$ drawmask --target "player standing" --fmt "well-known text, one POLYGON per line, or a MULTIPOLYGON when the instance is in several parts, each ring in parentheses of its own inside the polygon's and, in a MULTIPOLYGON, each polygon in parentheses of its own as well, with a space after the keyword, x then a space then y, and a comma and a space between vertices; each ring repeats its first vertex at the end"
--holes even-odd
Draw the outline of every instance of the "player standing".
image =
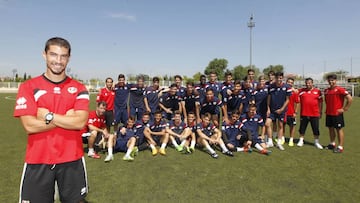
POLYGON ((97 102, 105 101, 107 105, 106 110, 104 114, 106 123, 106 125, 108 132, 110 132, 110 128, 114 125, 114 107, 115 93, 113 87, 113 79, 109 77, 105 79, 105 82, 106 84, 104 88, 101 88, 97 96, 96 101, 97 102))
POLYGON ((334 74, 327 76, 327 79, 329 84, 329 88, 325 89, 324 96, 325 94, 326 112, 326 126, 329 129, 330 143, 327 148, 329 149, 333 149, 335 153, 342 153, 344 149, 344 133, 343 129, 345 125, 343 114, 350 108, 352 102, 352 98, 350 94, 344 88, 337 86, 337 76, 334 74), (335 140, 337 134, 339 144, 336 148, 335 140), (346 100, 346 103, 344 107, 344 100, 346 100))
POLYGON ((14 116, 19 118, 28 136, 24 168, 20 188, 20 193, 19 202, 54 202, 55 182, 56 180, 59 189, 61 202, 83 202, 88 190, 81 131, 87 122, 88 116, 89 94, 85 86, 74 80, 66 75, 66 68, 70 59, 71 49, 70 43, 67 40, 57 37, 47 40, 43 54, 47 67, 45 73, 39 76, 26 81, 20 85, 16 101, 14 116))

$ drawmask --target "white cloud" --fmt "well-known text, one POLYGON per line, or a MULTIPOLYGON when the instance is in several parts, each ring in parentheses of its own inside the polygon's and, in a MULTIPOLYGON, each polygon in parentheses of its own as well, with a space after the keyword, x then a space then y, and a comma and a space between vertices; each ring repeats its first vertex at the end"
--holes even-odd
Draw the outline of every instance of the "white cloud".
POLYGON ((136 20, 136 16, 127 14, 125 13, 111 13, 107 14, 107 17, 117 19, 128 20, 126 21, 136 22, 137 18, 136 20))

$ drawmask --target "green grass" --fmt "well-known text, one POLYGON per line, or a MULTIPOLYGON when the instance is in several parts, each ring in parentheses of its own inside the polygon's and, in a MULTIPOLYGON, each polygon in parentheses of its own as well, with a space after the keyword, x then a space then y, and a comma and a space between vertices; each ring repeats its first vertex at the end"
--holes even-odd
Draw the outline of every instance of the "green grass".
MULTIPOLYGON (((107 164, 103 162, 104 154, 101 160, 86 159, 90 189, 87 200, 94 203, 111 202, 249 202, 358 202, 360 198, 358 190, 360 183, 360 178, 358 174, 360 167, 360 155, 359 151, 360 141, 360 128, 358 120, 360 112, 360 98, 355 98, 350 111, 345 114, 346 123, 345 134, 345 150, 343 154, 335 154, 328 150, 317 150, 313 145, 306 145, 302 148, 285 146, 285 152, 274 149, 270 156, 261 155, 255 152, 251 154, 243 153, 237 153, 233 158, 220 155, 219 160, 214 160, 207 154, 199 150, 191 155, 184 155, 177 152, 172 148, 168 148, 166 157, 160 155, 152 157, 150 151, 140 152, 133 163, 122 161, 122 153, 115 154, 115 160, 107 164)), ((23 164, 26 142, 26 137, 19 120, 12 117, 13 109, 15 100, 4 99, 7 95, 14 99, 15 94, 0 94, 1 113, 0 120, 0 135, 2 143, 0 158, 1 163, 0 172, 0 202, 16 202, 18 198, 19 185, 23 164)), ((324 119, 321 119, 320 141, 324 146, 329 143, 328 132, 324 125, 324 119)), ((310 125, 308 127, 305 140, 313 142, 310 125)), ((90 107, 94 109, 94 96, 90 107)))

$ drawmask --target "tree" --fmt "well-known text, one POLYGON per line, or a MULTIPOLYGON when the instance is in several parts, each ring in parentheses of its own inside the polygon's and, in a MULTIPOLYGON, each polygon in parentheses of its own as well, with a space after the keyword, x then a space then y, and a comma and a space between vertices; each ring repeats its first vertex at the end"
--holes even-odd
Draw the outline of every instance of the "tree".
POLYGON ((27 75, 25 71, 23 78, 24 81, 28 80, 27 79, 27 75))
POLYGON ((264 75, 268 75, 269 71, 271 71, 271 70, 275 72, 284 72, 284 68, 283 65, 271 65, 266 68, 264 69, 263 70, 264 75))
POLYGON ((225 59, 218 59, 216 58, 211 61, 210 61, 208 65, 205 69, 204 73, 207 75, 208 75, 213 71, 217 74, 218 78, 221 78, 221 80, 224 76, 224 72, 227 67, 228 63, 229 62, 225 59))
POLYGON ((193 75, 193 80, 197 82, 200 81, 200 76, 204 74, 200 73, 202 72, 198 72, 193 75))
POLYGON ((236 80, 243 80, 244 78, 247 74, 248 69, 242 66, 243 65, 239 65, 235 67, 234 67, 232 72, 233 74, 233 79, 236 80))

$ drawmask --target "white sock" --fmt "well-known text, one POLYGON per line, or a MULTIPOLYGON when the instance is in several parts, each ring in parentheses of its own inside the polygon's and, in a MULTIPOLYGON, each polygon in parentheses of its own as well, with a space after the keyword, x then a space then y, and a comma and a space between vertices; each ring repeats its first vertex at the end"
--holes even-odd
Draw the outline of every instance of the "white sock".
POLYGON ((303 142, 304 138, 302 137, 300 137, 299 140, 299 142, 303 142))
POLYGON ((166 143, 162 143, 161 148, 164 149, 165 149, 167 144, 166 143))
POLYGON ((273 140, 270 138, 269 137, 268 142, 269 144, 273 144, 273 140))
POLYGON ((264 150, 263 149, 259 143, 256 143, 255 146, 256 149, 260 151, 264 150))
POLYGON ((293 137, 290 137, 289 142, 293 142, 293 137))
POLYGON ((208 143, 206 146, 206 147, 208 151, 212 154, 215 153, 215 152, 208 143))
POLYGON ((178 146, 179 146, 174 138, 172 141, 172 143, 176 149, 178 146))
POLYGON ((113 148, 112 147, 108 147, 108 155, 113 155, 113 148))
POLYGON ((315 145, 317 143, 319 143, 319 139, 315 139, 314 143, 315 141, 315 145))
POLYGON ((95 152, 94 153, 94 148, 89 148, 88 150, 88 154, 94 154, 95 152))
POLYGON ((184 146, 186 142, 186 140, 183 140, 180 145, 180 146, 184 146))
POLYGON ((132 147, 130 148, 128 148, 126 153, 125 156, 126 157, 130 157, 131 151, 132 151, 132 147))
POLYGON ((194 148, 196 143, 195 140, 192 140, 190 146, 192 148, 194 148))
POLYGON ((150 148, 153 150, 154 149, 156 149, 154 145, 152 144, 150 144, 150 148))
POLYGON ((225 145, 226 144, 220 144, 221 149, 222 147, 223 152, 225 152, 229 151, 225 145))
POLYGON ((239 152, 243 152, 244 151, 244 147, 236 147, 236 151, 239 152))

